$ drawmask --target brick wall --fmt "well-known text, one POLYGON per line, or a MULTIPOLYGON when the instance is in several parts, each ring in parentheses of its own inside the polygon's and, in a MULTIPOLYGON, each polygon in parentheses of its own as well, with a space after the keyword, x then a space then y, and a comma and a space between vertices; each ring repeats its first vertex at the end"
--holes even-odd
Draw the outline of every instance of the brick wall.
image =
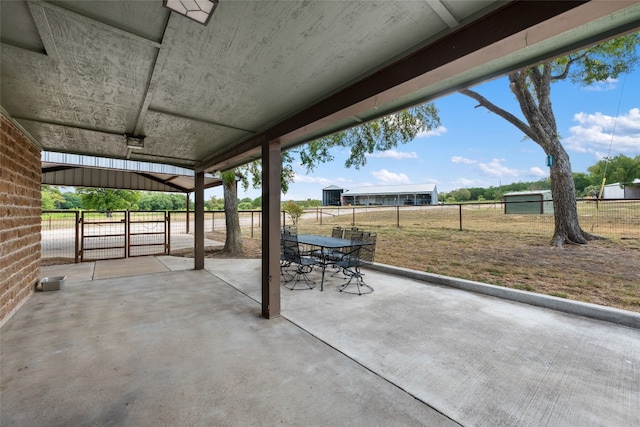
POLYGON ((39 279, 41 212, 41 176, 40 149, 34 145, 28 137, 6 117, 0 112, 1 129, 0 156, 0 325, 34 292, 39 279))

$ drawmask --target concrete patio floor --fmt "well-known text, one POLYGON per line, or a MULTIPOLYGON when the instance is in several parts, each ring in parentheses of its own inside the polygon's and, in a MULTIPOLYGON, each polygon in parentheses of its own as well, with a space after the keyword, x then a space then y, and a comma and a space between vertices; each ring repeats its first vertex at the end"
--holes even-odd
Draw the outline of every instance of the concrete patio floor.
POLYGON ((145 425, 341 425, 590 426, 640 425, 640 329, 578 316, 375 271, 366 271, 366 281, 376 289, 372 294, 359 296, 336 292, 340 278, 326 279, 325 290, 292 291, 282 288, 282 318, 267 320, 260 317, 260 260, 206 259, 204 271, 192 271, 193 259, 159 256, 42 268, 42 276, 67 275, 63 290, 36 294, 1 328, 0 426, 145 425))

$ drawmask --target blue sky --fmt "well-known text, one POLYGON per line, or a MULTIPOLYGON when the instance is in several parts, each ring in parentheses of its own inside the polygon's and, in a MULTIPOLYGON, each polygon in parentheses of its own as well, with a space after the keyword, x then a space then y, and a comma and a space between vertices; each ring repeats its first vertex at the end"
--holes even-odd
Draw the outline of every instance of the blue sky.
MULTIPOLYGON (((297 177, 281 200, 322 199, 322 188, 333 185, 347 189, 368 185, 380 185, 436 183, 439 193, 460 188, 497 186, 520 181, 534 181, 547 177, 549 172, 543 150, 505 120, 483 108, 474 108, 478 102, 456 93, 434 101, 441 119, 441 127, 431 132, 417 136, 412 142, 401 145, 390 151, 369 156, 366 165, 358 170, 345 168, 344 163, 348 155, 346 151, 335 150, 333 162, 321 165, 308 175, 300 165, 294 165, 297 177)), ((586 88, 565 81, 552 85, 552 100, 560 135, 569 154, 574 172, 587 172, 587 168, 605 156, 623 154, 630 157, 640 156, 640 70, 631 74, 586 88)), ((476 85, 474 89, 499 106, 522 118, 516 101, 509 89, 506 77, 476 85)), ((260 196, 260 189, 251 189, 246 192, 239 188, 239 198, 260 196)), ((210 189, 204 195, 222 197, 222 189, 210 189)))

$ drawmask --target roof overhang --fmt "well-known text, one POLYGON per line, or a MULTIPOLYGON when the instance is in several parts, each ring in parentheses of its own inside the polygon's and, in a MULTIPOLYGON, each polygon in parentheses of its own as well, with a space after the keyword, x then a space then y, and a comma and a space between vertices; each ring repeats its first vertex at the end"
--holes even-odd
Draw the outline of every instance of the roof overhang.
POLYGON ((205 172, 226 170, 260 158, 262 145, 275 142, 286 150, 318 138, 441 96, 471 85, 640 27, 640 1, 475 1, 431 0, 408 2, 370 1, 323 2, 283 1, 263 2, 221 1, 206 27, 163 8, 162 1, 21 1, 1 2, 0 107, 47 151, 170 164, 205 172), (127 146, 126 134, 144 138, 143 148, 127 146))

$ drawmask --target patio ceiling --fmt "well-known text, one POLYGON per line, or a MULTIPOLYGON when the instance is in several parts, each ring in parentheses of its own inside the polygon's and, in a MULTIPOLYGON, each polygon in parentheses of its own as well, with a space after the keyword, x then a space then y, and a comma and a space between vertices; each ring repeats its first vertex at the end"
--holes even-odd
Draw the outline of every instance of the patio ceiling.
POLYGON ((640 27, 640 3, 636 1, 603 1, 521 2, 438 0, 410 1, 221 1, 207 27, 163 8, 163 1, 115 1, 10 1, 1 3, 0 107, 48 151, 163 163, 206 171, 224 170, 260 157, 263 143, 277 140, 285 149, 431 99, 517 68, 635 28, 640 27), (125 133, 145 138, 142 149, 127 148, 125 133))

